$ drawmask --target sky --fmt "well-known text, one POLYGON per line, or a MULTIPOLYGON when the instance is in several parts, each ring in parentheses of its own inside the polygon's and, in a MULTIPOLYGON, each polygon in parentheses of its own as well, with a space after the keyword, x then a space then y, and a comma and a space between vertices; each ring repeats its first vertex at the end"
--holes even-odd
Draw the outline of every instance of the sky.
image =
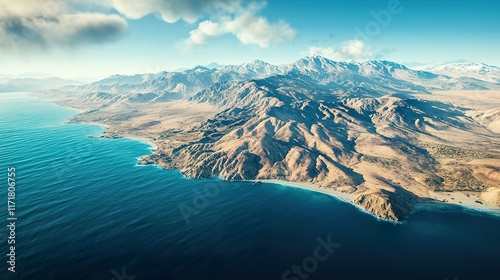
POLYGON ((328 1, 308 0, 269 0, 265 1, 225 0, 0 0, 0 73, 8 75, 39 72, 67 78, 82 77, 103 77, 114 74, 149 73, 205 65, 215 62, 222 64, 239 64, 259 59, 275 64, 291 63, 305 56, 316 54, 340 61, 360 61, 382 59, 410 65, 426 64, 460 60, 466 60, 500 66, 500 0, 332 0, 328 1))

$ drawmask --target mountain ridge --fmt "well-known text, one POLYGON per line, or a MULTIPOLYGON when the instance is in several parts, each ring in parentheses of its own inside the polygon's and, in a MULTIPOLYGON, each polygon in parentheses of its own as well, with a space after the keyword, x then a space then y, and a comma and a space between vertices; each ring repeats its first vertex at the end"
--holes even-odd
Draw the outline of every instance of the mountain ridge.
POLYGON ((274 65, 259 60, 239 65, 228 65, 217 68, 211 68, 200 66, 178 72, 168 72, 164 71, 154 74, 114 75, 96 82, 76 87, 66 87, 61 90, 82 94, 93 95, 92 99, 96 99, 95 94, 100 93, 125 95, 152 94, 157 95, 147 101, 186 99, 191 97, 200 91, 208 88, 217 83, 231 81, 243 81, 296 74, 300 74, 313 79, 320 84, 345 90, 355 88, 371 91, 390 92, 394 93, 404 91, 412 92, 417 91, 428 93, 433 90, 467 89, 476 90, 498 88, 500 85, 468 77, 451 77, 420 70, 414 70, 398 63, 384 60, 375 60, 364 62, 345 62, 333 61, 321 56, 308 56, 290 64, 274 65))
POLYGON ((405 219, 417 204, 424 201, 434 201, 445 191, 463 191, 496 203, 500 178, 495 170, 500 169, 500 142, 493 129, 500 118, 500 105, 483 111, 474 111, 436 98, 438 92, 455 92, 466 95, 468 91, 450 91, 453 87, 484 88, 484 92, 490 92, 489 87, 496 89, 496 84, 469 78, 457 78, 411 69, 401 64, 388 61, 372 61, 356 63, 338 62, 319 56, 304 57, 294 63, 277 66, 261 61, 239 65, 229 65, 218 69, 199 66, 180 72, 167 72, 129 77, 112 76, 103 82, 70 89, 61 103, 70 106, 78 106, 86 111, 76 116, 73 121, 106 123, 108 127, 105 137, 116 137, 124 135, 143 135, 158 146, 153 154, 142 159, 142 164, 154 164, 167 168, 179 169, 186 177, 199 178, 221 177, 227 180, 283 180, 289 182, 310 183, 322 188, 342 192, 352 196, 351 202, 384 219, 399 221, 405 219), (477 148, 469 149, 470 142, 477 148))

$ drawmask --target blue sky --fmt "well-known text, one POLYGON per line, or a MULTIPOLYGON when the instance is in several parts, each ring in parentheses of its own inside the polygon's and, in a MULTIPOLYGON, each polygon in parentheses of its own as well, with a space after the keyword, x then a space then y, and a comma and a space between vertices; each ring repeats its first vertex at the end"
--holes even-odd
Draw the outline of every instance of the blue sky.
POLYGON ((306 55, 319 54, 337 60, 357 60, 384 59, 406 64, 443 62, 463 59, 500 66, 500 1, 490 0, 470 1, 351 0, 314 1, 296 0, 283 1, 177 0, 50 0, 44 1, 28 0, 18 1, 0 0, 0 73, 13 74, 28 72, 43 72, 66 77, 88 76, 97 77, 118 73, 125 74, 155 72, 218 62, 222 64, 237 64, 259 59, 277 64, 290 63, 306 55))

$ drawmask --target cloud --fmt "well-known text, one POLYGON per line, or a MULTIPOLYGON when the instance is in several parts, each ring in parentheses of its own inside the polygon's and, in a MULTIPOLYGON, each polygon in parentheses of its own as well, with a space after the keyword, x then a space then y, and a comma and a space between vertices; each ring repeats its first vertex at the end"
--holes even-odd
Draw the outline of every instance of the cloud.
POLYGON ((183 20, 189 23, 195 23, 199 18, 205 14, 212 14, 219 10, 234 12, 241 8, 239 0, 156 0, 112 0, 112 6, 118 11, 125 16, 132 19, 138 19, 150 14, 155 14, 160 16, 165 22, 172 23, 183 20))
POLYGON ((227 33, 233 34, 244 44, 255 44, 264 48, 274 44, 279 44, 290 41, 295 37, 296 33, 286 22, 280 21, 275 24, 271 24, 264 18, 255 16, 255 15, 247 13, 238 17, 231 21, 222 23, 226 28, 227 33))
POLYGON ((370 60, 371 59, 380 58, 383 54, 375 52, 371 47, 367 45, 361 40, 350 40, 344 42, 338 47, 320 47, 314 46, 310 47, 308 51, 310 55, 318 55, 326 57, 333 60, 348 61, 370 60))
POLYGON ((253 44, 263 48, 290 41, 295 37, 295 32, 284 20, 272 23, 258 14, 265 6, 266 2, 253 2, 244 5, 242 0, 42 0, 0 0, 0 49, 13 49, 17 51, 48 49, 55 47, 76 47, 86 44, 102 44, 120 39, 127 31, 127 23, 125 19, 139 19, 151 14, 155 15, 167 23, 173 23, 181 20, 193 24, 204 18, 210 18, 199 23, 195 29, 191 31, 185 42, 187 46, 201 45, 206 44, 216 37, 225 34, 232 34, 246 45, 253 44), (99 14, 84 11, 101 11, 99 14), (111 14, 112 9, 120 14, 111 14))
POLYGON ((112 14, 92 13, 70 13, 68 8, 71 1, 55 0, 47 0, 43 1, 33 0, 19 0, 15 1, 5 0, 0 0, 0 48, 18 51, 46 49, 53 47, 77 47, 84 44, 100 44, 116 40, 122 37, 125 33, 127 26, 125 19, 120 16, 112 14))
POLYGON ((187 46, 206 44, 213 38, 225 34, 231 34, 237 37, 243 44, 248 45, 253 44, 263 48, 266 48, 272 45, 284 43, 290 41, 295 37, 296 33, 285 21, 279 21, 276 23, 270 23, 266 18, 256 15, 265 5, 265 3, 254 3, 244 8, 241 7, 234 9, 235 13, 222 16, 217 21, 207 20, 200 23, 197 29, 190 32, 190 36, 186 41, 187 46))
POLYGON ((149 14, 156 14, 167 23, 173 23, 181 20, 191 23, 195 23, 205 15, 209 15, 211 19, 200 22, 197 28, 191 31, 185 42, 187 46, 203 45, 209 43, 213 38, 226 34, 231 34, 237 37, 242 43, 247 45, 252 44, 265 48, 271 45, 287 42, 293 39, 296 33, 286 22, 282 21, 275 23, 271 23, 265 18, 257 15, 265 6, 266 2, 253 2, 245 6, 240 0, 112 0, 112 4, 114 8, 128 18, 135 19, 141 18, 149 14))
POLYGON ((190 32, 190 35, 188 41, 187 40, 188 45, 195 44, 205 44, 209 42, 211 38, 219 35, 223 33, 224 33, 224 28, 221 24, 213 22, 209 20, 201 22, 198 26, 198 28, 190 32))

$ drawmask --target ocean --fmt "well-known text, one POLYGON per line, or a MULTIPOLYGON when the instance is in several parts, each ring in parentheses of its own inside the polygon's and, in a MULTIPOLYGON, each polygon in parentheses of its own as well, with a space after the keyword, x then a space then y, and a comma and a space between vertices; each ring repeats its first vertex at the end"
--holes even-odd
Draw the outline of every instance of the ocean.
POLYGON ((31 97, 24 93, 1 93, 0 98, 0 217, 3 229, 0 233, 1 279, 51 280, 98 279, 109 280, 178 279, 235 280, 258 279, 381 279, 390 280, 418 279, 431 280, 500 279, 500 217, 460 206, 444 206, 418 210, 402 223, 392 223, 379 220, 332 196, 275 184, 254 184, 250 182, 227 182, 217 179, 196 180, 184 178, 179 171, 137 165, 138 158, 151 152, 151 147, 146 143, 130 139, 99 139, 105 128, 96 125, 66 123, 77 111, 55 105, 50 100, 31 97), (15 215, 8 214, 8 173, 15 175, 15 215), (15 216, 15 272, 9 271, 11 230, 8 226, 15 216), (12 166, 16 172, 7 172, 12 166))

